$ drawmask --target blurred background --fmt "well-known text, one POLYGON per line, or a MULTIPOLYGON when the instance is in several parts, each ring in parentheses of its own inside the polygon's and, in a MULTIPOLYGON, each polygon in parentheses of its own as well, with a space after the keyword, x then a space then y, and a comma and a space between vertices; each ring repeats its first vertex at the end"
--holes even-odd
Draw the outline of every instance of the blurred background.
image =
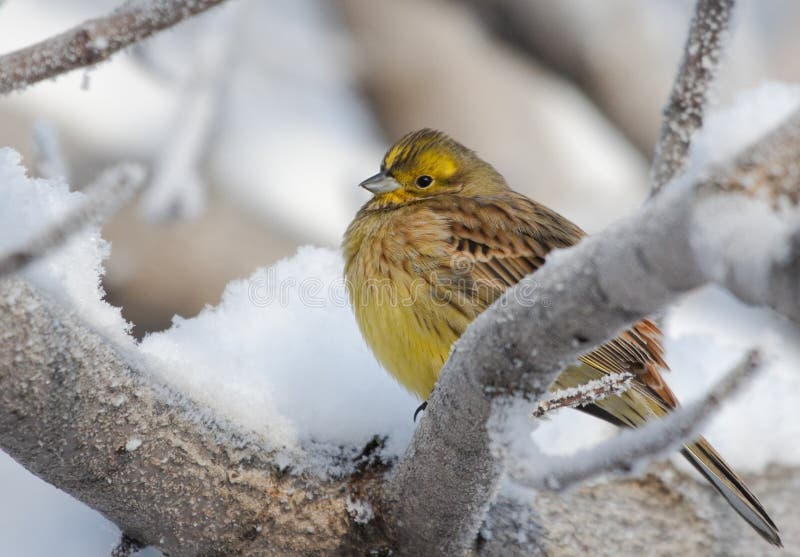
MULTIPOLYGON (((365 0, 238 0, 183 24, 90 70, 76 72, 0 99, 0 144, 20 150, 28 167, 42 175, 65 174, 73 187, 82 188, 103 166, 126 159, 144 162, 150 170, 149 186, 138 199, 109 222, 103 233, 113 246, 105 278, 109 301, 122 307, 137 336, 168 327, 173 315, 193 316, 206 304, 215 304, 226 283, 292 253, 302 243, 337 246, 346 225, 367 197, 355 184, 375 172, 386 146, 408 131, 425 126, 443 129, 493 163, 515 188, 559 210, 591 232, 634 209, 648 193, 648 168, 664 103, 680 56, 693 5, 691 0, 471 0, 407 0, 400 2, 365 0), (57 164, 37 164, 37 158, 61 145, 57 164)), ((765 79, 793 81, 798 79, 796 23, 800 5, 790 0, 740 1, 732 43, 715 96, 718 103, 765 79)), ((115 0, 8 0, 0 5, 0 53, 22 47, 113 9, 115 0)))

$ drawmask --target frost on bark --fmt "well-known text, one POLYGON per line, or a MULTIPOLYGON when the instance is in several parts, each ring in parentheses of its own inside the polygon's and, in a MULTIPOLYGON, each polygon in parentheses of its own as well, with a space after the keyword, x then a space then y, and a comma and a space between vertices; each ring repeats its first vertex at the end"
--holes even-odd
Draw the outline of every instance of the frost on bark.
POLYGON ((683 171, 685 167, 693 134, 702 127, 704 113, 724 49, 734 8, 734 0, 698 0, 684 49, 683 56, 668 102, 664 109, 661 131, 652 166, 652 192, 656 192, 672 179, 683 171))

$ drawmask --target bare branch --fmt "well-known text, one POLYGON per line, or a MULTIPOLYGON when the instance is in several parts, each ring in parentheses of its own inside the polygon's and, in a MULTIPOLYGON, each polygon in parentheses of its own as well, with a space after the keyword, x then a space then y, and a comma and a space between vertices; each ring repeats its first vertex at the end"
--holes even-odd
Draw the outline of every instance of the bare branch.
POLYGON ((226 0, 130 0, 106 16, 87 21, 63 33, 28 47, 10 53, 0 57, 0 95, 23 89, 27 86, 72 70, 97 64, 122 49, 186 19, 223 3, 226 0))
POLYGON ((695 438, 698 432, 724 402, 737 393, 754 377, 761 366, 761 357, 757 351, 750 351, 736 367, 727 374, 701 399, 675 411, 660 421, 651 422, 639 429, 625 431, 619 436, 583 453, 566 458, 552 458, 552 465, 545 470, 531 470, 529 463, 513 458, 509 459, 508 474, 521 485, 537 489, 545 488, 563 490, 600 475, 611 473, 627 473, 680 448, 683 444, 695 438))
POLYGON ((697 0, 695 11, 684 49, 683 57, 668 101, 663 111, 664 116, 652 166, 652 194, 656 193, 661 187, 683 171, 685 167, 693 134, 702 127, 704 114, 709 95, 709 90, 715 78, 722 57, 730 23, 734 9, 734 0, 697 0))
POLYGON ((631 373, 608 374, 599 379, 591 381, 578 387, 552 392, 538 401, 533 411, 533 416, 538 418, 554 410, 567 407, 571 408, 580 407, 611 396, 620 395, 628 389, 631 381, 635 376, 631 373))
POLYGON ((64 244, 77 232, 90 224, 102 222, 135 194, 144 182, 145 172, 142 166, 131 164, 122 164, 104 171, 95 182, 86 188, 87 199, 81 205, 70 211, 29 241, 27 245, 13 252, 0 256, 0 277, 19 270, 64 244))

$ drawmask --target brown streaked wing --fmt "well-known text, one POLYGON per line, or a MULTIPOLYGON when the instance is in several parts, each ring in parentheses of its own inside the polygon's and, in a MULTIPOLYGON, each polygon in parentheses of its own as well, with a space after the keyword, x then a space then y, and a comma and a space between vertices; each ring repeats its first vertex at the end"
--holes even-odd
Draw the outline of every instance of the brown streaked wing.
MULTIPOLYGON (((554 249, 574 245, 584 233, 562 216, 518 194, 511 194, 501 199, 496 198, 468 199, 464 198, 441 200, 435 210, 450 212, 452 216, 451 261, 442 264, 449 265, 456 287, 461 289, 461 295, 479 305, 477 313, 483 311, 507 289, 541 266, 547 253, 554 249), (471 271, 467 279, 452 270, 454 260, 462 265, 469 261, 471 271)), ((646 319, 639 322, 616 338, 581 358, 584 362, 605 373, 636 372, 639 392, 653 397, 662 407, 675 407, 678 403, 676 398, 661 376, 660 371, 668 370, 660 341, 661 332, 655 323, 646 319)))

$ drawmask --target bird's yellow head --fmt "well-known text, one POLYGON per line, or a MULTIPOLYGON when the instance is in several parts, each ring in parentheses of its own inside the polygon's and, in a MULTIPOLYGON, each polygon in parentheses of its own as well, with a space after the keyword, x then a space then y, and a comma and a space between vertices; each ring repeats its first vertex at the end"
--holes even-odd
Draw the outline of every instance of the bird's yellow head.
POLYGON ((404 136, 388 150, 383 159, 379 173, 363 181, 360 185, 375 195, 373 202, 382 207, 402 205, 441 194, 486 195, 507 187, 502 177, 487 163, 482 160, 472 151, 441 132, 429 129, 423 129, 404 136))

